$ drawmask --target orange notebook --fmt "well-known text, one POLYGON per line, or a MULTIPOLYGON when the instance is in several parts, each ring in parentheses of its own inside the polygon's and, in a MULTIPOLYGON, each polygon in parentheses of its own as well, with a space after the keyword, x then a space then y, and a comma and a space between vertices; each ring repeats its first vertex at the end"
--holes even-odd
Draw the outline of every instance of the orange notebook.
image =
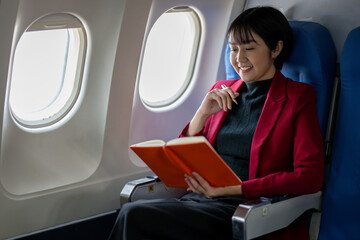
POLYGON ((184 179, 185 173, 191 176, 191 172, 196 172, 202 176, 211 185, 216 187, 237 185, 241 184, 241 180, 237 176, 216 152, 204 136, 197 136, 195 137, 189 137, 173 139, 166 143, 161 140, 152 140, 132 145, 130 147, 168 187, 188 187, 184 179))

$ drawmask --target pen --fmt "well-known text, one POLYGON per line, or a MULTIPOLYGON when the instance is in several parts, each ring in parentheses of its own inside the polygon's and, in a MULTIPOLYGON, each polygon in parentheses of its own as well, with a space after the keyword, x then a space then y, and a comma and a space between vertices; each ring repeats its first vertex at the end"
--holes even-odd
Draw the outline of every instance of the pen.
MULTIPOLYGON (((224 84, 221 85, 222 89, 226 89, 228 87, 224 84)), ((237 99, 231 98, 234 103, 237 104, 238 104, 236 100, 237 99)))

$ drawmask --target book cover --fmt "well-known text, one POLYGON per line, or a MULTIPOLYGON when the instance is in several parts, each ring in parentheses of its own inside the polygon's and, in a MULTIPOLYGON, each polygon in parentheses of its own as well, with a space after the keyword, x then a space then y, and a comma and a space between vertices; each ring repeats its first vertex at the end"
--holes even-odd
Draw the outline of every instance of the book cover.
POLYGON ((148 166, 164 183, 167 187, 180 187, 187 188, 188 186, 185 181, 185 173, 191 176, 191 172, 196 172, 202 176, 211 185, 217 187, 237 185, 241 184, 241 180, 237 176, 216 152, 206 138, 201 136, 189 137, 173 139, 166 143, 161 140, 152 140, 132 145, 130 147, 148 166))

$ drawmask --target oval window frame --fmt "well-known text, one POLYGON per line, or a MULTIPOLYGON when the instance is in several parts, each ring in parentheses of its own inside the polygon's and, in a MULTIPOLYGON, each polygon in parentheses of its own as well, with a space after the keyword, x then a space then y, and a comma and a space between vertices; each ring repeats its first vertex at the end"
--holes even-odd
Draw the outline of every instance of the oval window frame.
POLYGON ((138 86, 138 90, 139 96, 143 104, 148 108, 153 110, 157 110, 161 109, 166 108, 175 103, 182 97, 188 88, 194 76, 196 59, 197 59, 202 35, 202 25, 200 15, 196 10, 190 7, 186 6, 181 6, 172 8, 164 12, 155 22, 152 26, 147 36, 147 39, 145 43, 144 51, 141 62, 141 67, 139 73, 138 86), (194 33, 194 38, 192 42, 192 50, 190 54, 190 59, 188 63, 187 68, 186 76, 183 82, 174 95, 160 101, 150 101, 143 97, 141 91, 142 71, 146 52, 146 48, 148 45, 148 40, 152 30, 157 21, 165 14, 174 13, 181 13, 183 12, 188 13, 193 23, 194 33))
MULTIPOLYGON (((87 33, 83 23, 76 16, 66 13, 55 13, 40 17, 31 24, 29 26, 21 35, 14 50, 13 60, 11 70, 10 84, 8 98, 8 105, 10 113, 14 121, 20 126, 30 130, 33 129, 37 129, 50 126, 62 120, 71 110, 75 104, 80 94, 83 79, 85 62, 87 49, 87 33), (73 87, 70 95, 60 109, 52 114, 48 114, 40 119, 32 120, 25 119, 13 109, 11 102, 12 87, 14 72, 14 66, 16 62, 16 52, 18 44, 20 41, 22 36, 27 32, 53 30, 57 30, 60 29, 68 29, 73 31, 73 33, 77 33, 78 43, 78 51, 74 54, 77 55, 77 60, 75 66, 71 66, 76 69, 73 73, 74 78, 72 83, 73 87)), ((68 60, 67 58, 65 65, 68 66, 68 60)), ((59 96, 62 90, 59 88, 59 96)), ((62 74, 65 76, 67 71, 62 74)), ((64 76, 62 81, 63 83, 65 78, 64 76)))

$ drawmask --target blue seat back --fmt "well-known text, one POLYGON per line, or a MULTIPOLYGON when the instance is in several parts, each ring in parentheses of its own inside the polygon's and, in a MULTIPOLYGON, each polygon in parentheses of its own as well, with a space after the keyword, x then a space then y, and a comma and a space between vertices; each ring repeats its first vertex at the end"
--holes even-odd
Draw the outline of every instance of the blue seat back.
MULTIPOLYGON (((290 26, 292 27, 294 39, 294 47, 291 55, 287 61, 284 64, 282 72, 285 76, 297 81, 306 83, 313 86, 317 95, 317 110, 321 129, 323 137, 325 137, 331 99, 333 88, 333 84, 335 76, 336 58, 336 50, 332 39, 327 29, 323 26, 317 23, 312 22, 290 21, 290 26)), ((239 75, 235 71, 231 65, 229 59, 230 50, 228 46, 225 55, 225 59, 226 79, 238 79, 239 75)))
POLYGON ((340 61, 341 94, 339 103, 338 118, 336 124, 332 154, 330 173, 327 182, 323 204, 323 211, 319 239, 324 240, 354 239, 359 238, 360 232, 360 133, 360 31, 360 26, 349 33, 344 45, 340 61))

